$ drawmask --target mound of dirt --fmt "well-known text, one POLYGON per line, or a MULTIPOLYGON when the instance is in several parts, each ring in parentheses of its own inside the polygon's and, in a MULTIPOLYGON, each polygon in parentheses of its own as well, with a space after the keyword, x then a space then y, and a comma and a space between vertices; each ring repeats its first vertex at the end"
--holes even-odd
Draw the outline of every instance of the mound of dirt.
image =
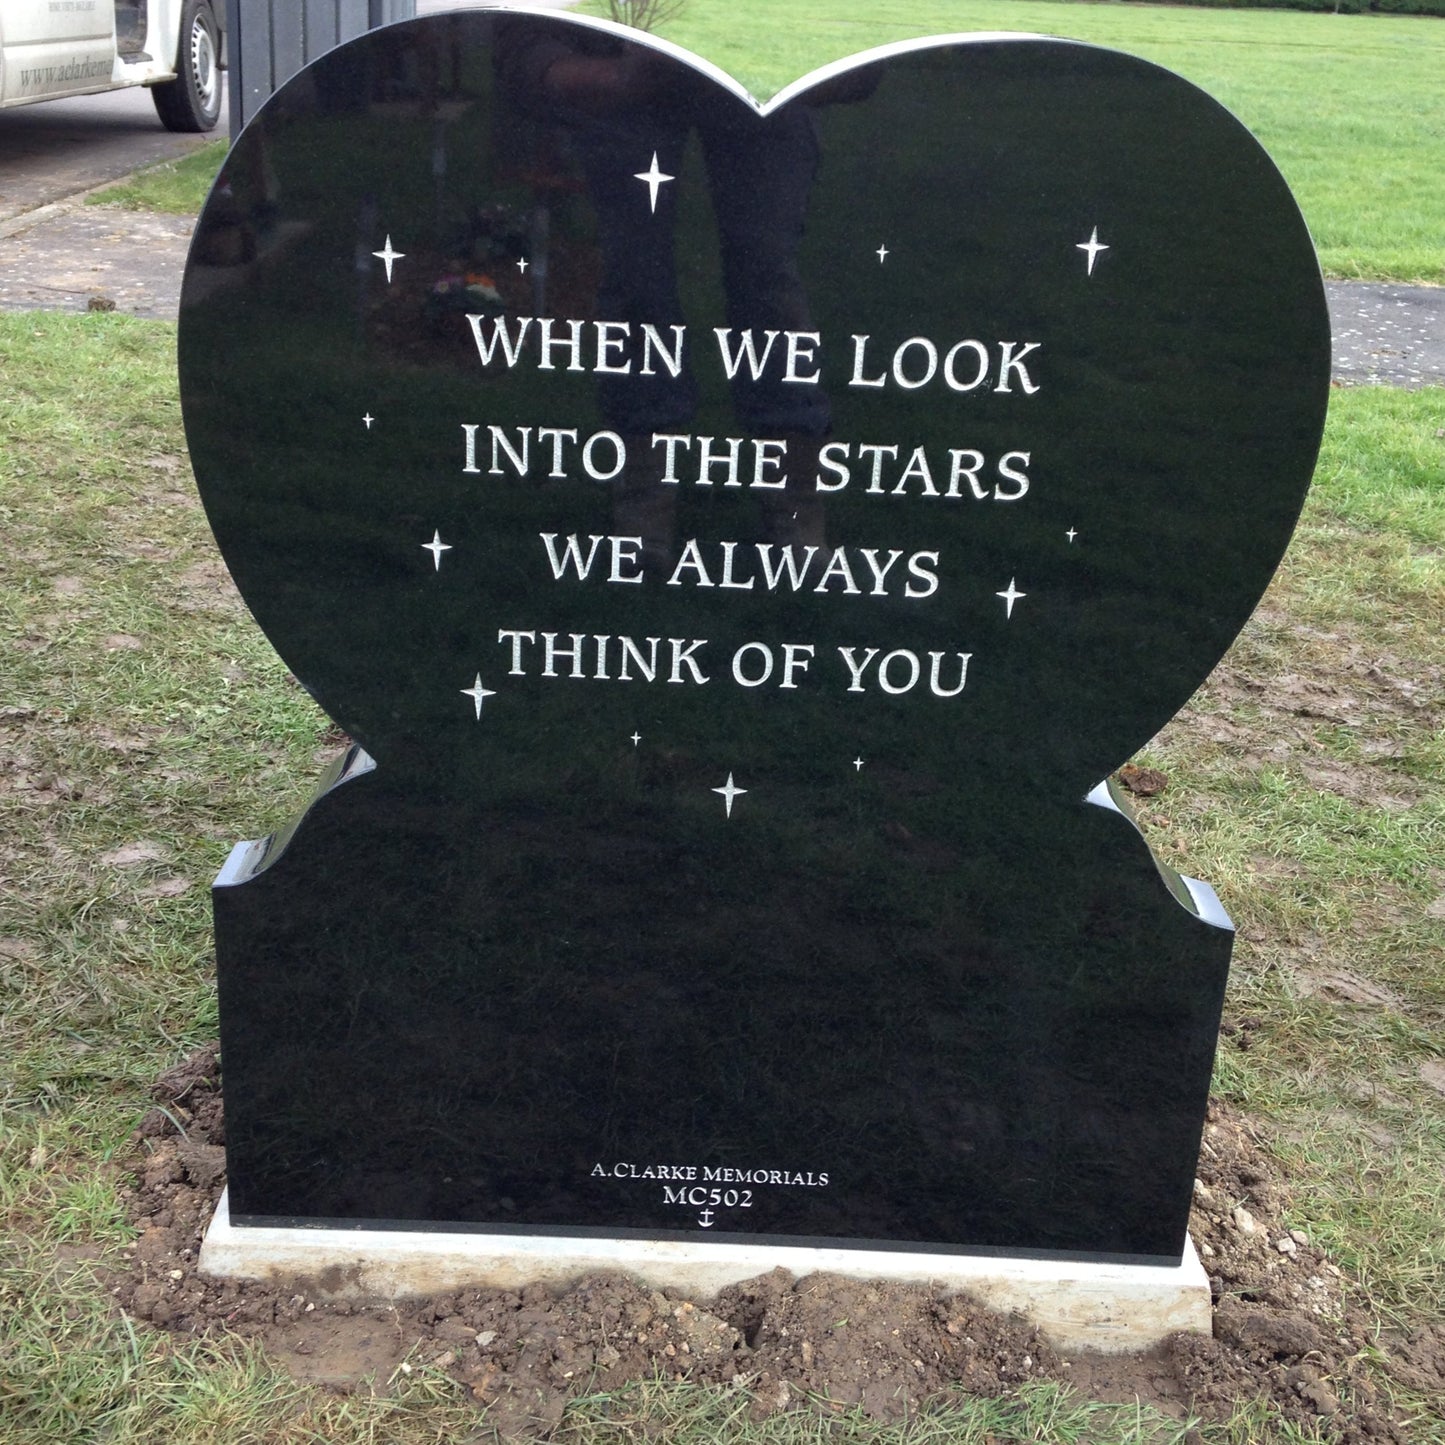
MULTIPOLYGON (((468 1290, 442 1297, 360 1303, 329 1300, 315 1282, 279 1287, 209 1280, 196 1271, 200 1240, 224 1181, 224 1125, 216 1050, 203 1048, 156 1080, 156 1104, 140 1125, 126 1199, 138 1233, 125 1275, 111 1282, 120 1307, 158 1327, 182 1333, 228 1332, 256 1339, 297 1377, 340 1390, 383 1387, 398 1373, 430 1366, 458 1377, 503 1437, 545 1437, 572 1398, 658 1375, 747 1389, 755 1416, 795 1407, 835 1411, 857 1406, 875 1418, 903 1417, 950 1389, 996 1397, 1031 1379, 1063 1380, 1094 1399, 1146 1401, 1173 1413, 1223 1419, 1240 1401, 1264 1394, 1289 1418, 1342 1442, 1405 1442, 1405 1429, 1362 1357, 1383 1344, 1374 1324, 1350 1298, 1343 1275, 1306 1236, 1282 1226, 1283 1183, 1240 1116, 1216 1103, 1207 1120, 1191 1227, 1216 1297, 1214 1338, 1180 1335, 1146 1355, 1062 1357, 1034 1328, 935 1287, 775 1271, 696 1300, 616 1274, 593 1274, 562 1289, 468 1290)), ((1445 1392, 1445 1331, 1431 1325, 1412 1337, 1383 1342, 1384 1370, 1408 1389, 1445 1392)))

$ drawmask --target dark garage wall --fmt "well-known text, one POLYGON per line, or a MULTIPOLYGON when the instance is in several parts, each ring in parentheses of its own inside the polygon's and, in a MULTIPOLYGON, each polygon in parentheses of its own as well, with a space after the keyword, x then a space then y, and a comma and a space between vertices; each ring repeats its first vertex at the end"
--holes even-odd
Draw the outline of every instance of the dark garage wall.
POLYGON ((416 0, 226 0, 228 36, 231 134, 233 138, 270 95, 302 67, 336 45, 379 26, 414 16, 416 0))

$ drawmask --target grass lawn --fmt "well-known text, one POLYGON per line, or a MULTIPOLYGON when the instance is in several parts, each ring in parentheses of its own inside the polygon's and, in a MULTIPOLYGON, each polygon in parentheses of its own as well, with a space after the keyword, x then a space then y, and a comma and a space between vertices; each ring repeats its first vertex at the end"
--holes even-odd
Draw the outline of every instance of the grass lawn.
POLYGON ((120 206, 125 209, 154 211, 182 215, 197 214, 229 148, 226 140, 215 140, 206 143, 179 159, 151 167, 88 197, 87 204, 120 206))
MULTIPOLYGON (((693 0, 658 33, 693 50, 735 76, 759 97, 767 97, 819 65, 869 48, 921 36, 981 30, 1010 30, 1075 38, 1131 52, 1164 65, 1198 84, 1238 115, 1272 155, 1295 191, 1328 276, 1445 281, 1445 186, 1439 184, 1445 139, 1445 23, 1428 19, 1027 0, 882 0, 870 5, 840 5, 830 0, 730 0, 726 5, 693 0)), ((586 0, 583 10, 604 14, 600 0, 586 0)))
MULTIPOLYGON (((173 328, 111 316, 0 316, 0 513, 10 545, 0 564, 0 623, 7 659, 0 769, 0 995, 0 1237, 0 1440, 415 1441, 470 1437, 476 1414, 444 1374, 419 1370, 378 1395, 337 1398, 296 1385, 252 1350, 224 1339, 184 1345, 111 1314, 103 1272, 129 1237, 109 1160, 124 1147, 156 1072, 216 1032, 206 884, 234 840, 280 823, 309 789, 327 722, 293 684, 228 587, 188 479, 174 388, 173 328)), ((1172 781, 1146 808, 1145 825, 1166 858, 1215 885, 1241 926, 1216 1090, 1252 1119, 1285 1172, 1291 1222, 1325 1244, 1384 1331, 1433 1319, 1445 1294, 1445 698, 1437 641, 1445 624, 1445 537, 1439 392, 1338 391, 1315 490, 1280 578, 1224 666, 1143 757, 1172 781)), ((1180 1427, 1149 1410, 1105 1409, 1046 1388, 1001 1401, 963 1401, 929 1427, 931 1439, 1177 1440, 1180 1427)), ((722 1397, 684 1387, 639 1387, 573 1408, 560 1438, 611 1443, 665 1430, 683 1440, 736 1437, 722 1397)), ((1303 1439, 1245 1402, 1229 1427, 1202 1427, 1204 1442, 1303 1439)), ((809 1418, 757 1426, 750 1438, 781 1442, 819 1438, 809 1418)), ((854 1421, 831 1436, 892 1442, 923 1437, 854 1421)), ((1422 1403, 1419 1440, 1445 1441, 1441 1418, 1422 1403)))
MULTIPOLYGON (((923 36, 979 30, 1009 30, 1076 38, 1134 53, 1175 70, 1228 106, 1262 142, 1286 176, 1308 222, 1327 276, 1445 283, 1445 188, 1440 182, 1445 126, 1445 22, 1424 18, 1206 9, 1047 0, 883 0, 865 7, 823 1, 691 0, 658 32, 732 73, 758 97, 768 97, 816 67, 871 47, 923 36)), ((95 196, 95 202, 189 214, 198 210, 224 153, 218 143, 95 196)), ((583 0, 583 13, 606 14, 604 0, 583 0)))
MULTIPOLYGON (((207 885, 233 841, 281 824, 311 790, 328 725, 272 652, 231 590, 190 483, 175 386, 173 327, 112 315, 0 315, 0 643, 5 658, 0 704, 0 1445, 171 1445, 404 1445, 488 1438, 460 1384, 426 1367, 341 1397, 295 1382, 255 1349, 227 1337, 189 1342, 131 1322, 110 1308, 108 1276, 129 1240, 116 1167, 158 1072, 216 1032, 207 885)), ((1445 464, 1445 392, 1336 391, 1314 490, 1290 552, 1265 602, 1215 676, 1138 760, 1167 774, 1170 787, 1143 806, 1143 824, 1164 858, 1215 887, 1240 926, 1215 1092, 1248 1116, 1280 1170, 1291 1223, 1324 1245, 1380 1331, 1369 1369, 1402 1330, 1439 1323, 1445 1298, 1445 464)), ((1281 161, 1335 274, 1444 279, 1445 195, 1437 173, 1445 113, 1445 24, 1404 19, 972 0, 863 6, 691 2, 668 32, 767 94, 822 62, 877 43, 940 31, 1004 27, 1076 35, 1160 59, 1230 103, 1281 161)), ((588 1445, 644 1440, 794 1442, 1146 1442, 1231 1445, 1316 1439, 1246 1400, 1227 1423, 1189 1427, 1146 1406, 1102 1406, 1049 1385, 995 1401, 966 1399, 907 1427, 794 1414, 750 1425, 732 1394, 657 1383, 574 1405, 554 1439, 588 1445)), ((193 209, 219 154, 209 149, 183 163, 167 201, 151 175, 129 189, 127 203, 193 209)), ((1412 1440, 1445 1445, 1445 1411, 1378 1372, 1379 1384, 1413 1417, 1412 1440)))

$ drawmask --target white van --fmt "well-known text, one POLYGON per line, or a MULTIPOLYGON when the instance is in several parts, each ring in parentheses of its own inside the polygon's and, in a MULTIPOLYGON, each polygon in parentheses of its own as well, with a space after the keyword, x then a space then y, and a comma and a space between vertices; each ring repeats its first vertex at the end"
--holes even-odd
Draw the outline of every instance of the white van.
POLYGON ((225 0, 0 0, 0 108, 139 85, 149 86, 162 124, 172 131, 207 131, 215 127, 220 114, 225 0))

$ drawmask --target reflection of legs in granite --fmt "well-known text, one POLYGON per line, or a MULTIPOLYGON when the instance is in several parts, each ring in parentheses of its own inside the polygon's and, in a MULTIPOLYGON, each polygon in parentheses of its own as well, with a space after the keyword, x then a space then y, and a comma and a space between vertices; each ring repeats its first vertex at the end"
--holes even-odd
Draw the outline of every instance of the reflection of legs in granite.
MULTIPOLYGON (((623 472, 612 482, 612 521, 616 535, 641 538, 643 563, 648 572, 669 572, 677 559, 678 484, 664 482, 665 460, 663 449, 653 447, 650 433, 624 434, 627 458, 623 472)), ((822 438, 794 433, 784 437, 786 451, 782 465, 787 484, 775 490, 760 490, 762 540, 784 546, 816 547, 821 553, 827 545, 824 506, 814 487, 822 438)), ((821 568, 823 562, 815 560, 812 566, 821 568)))
MULTIPOLYGON (((647 186, 635 177, 655 154, 660 170, 674 176, 680 173, 686 124, 657 112, 639 112, 618 123, 591 122, 579 132, 578 146, 596 214, 602 273, 597 296, 597 318, 655 328, 663 344, 671 350, 676 328, 684 325, 676 274, 676 199, 672 186, 659 186, 654 202, 647 186)), ((613 526, 617 535, 642 537, 644 565, 650 570, 669 567, 674 547, 677 489, 662 482, 662 457, 651 448, 652 433, 687 430, 697 406, 697 387, 684 362, 675 376, 665 360, 658 358, 647 376, 639 368, 627 375, 598 377, 598 399, 605 422, 624 437, 628 457, 622 473, 612 482, 613 526)))
MULTIPOLYGON (((700 101, 697 118, 719 231, 727 321, 734 332, 754 331, 760 347, 766 334, 811 331, 811 315, 798 263, 809 195, 820 157, 811 115, 798 105, 760 122, 720 96, 700 101)), ((742 366, 733 381, 733 402, 742 427, 753 436, 787 439, 786 488, 763 495, 763 531, 769 542, 825 546, 825 508, 814 487, 819 447, 831 424, 829 403, 818 382, 787 381, 776 360, 756 381, 742 366)), ((817 364, 798 367, 807 376, 817 364)))
MULTIPOLYGON (((636 336, 645 324, 657 330, 661 349, 675 351, 675 328, 685 325, 678 289, 675 252, 677 206, 672 186, 659 186, 654 210, 649 201, 649 188, 635 176, 655 153, 663 172, 680 172, 685 132, 660 120, 648 125, 640 119, 623 126, 588 129, 580 147, 596 214, 602 266, 596 304, 597 319, 628 323, 636 336)), ((602 375, 597 379, 600 408, 608 426, 622 434, 684 429, 697 409, 697 388, 684 358, 675 375, 667 360, 655 355, 648 375, 639 364, 626 375, 602 375)))
POLYGON ((763 534, 766 541, 783 545, 813 546, 823 550, 826 546, 826 520, 823 501, 815 489, 819 452, 824 439, 819 436, 795 433, 785 436, 787 447, 785 462, 787 482, 782 489, 762 493, 763 534))
POLYGON ((652 448, 650 433, 623 434, 628 457, 623 471, 612 483, 612 523, 616 536, 641 538, 643 567, 646 574, 669 573, 676 559, 678 486, 662 482, 664 459, 661 450, 652 448))
MULTIPOLYGON (((797 257, 808 199, 819 158, 811 117, 798 106, 762 122, 728 96, 705 94, 674 110, 638 110, 619 120, 587 120, 578 127, 577 144, 597 217, 602 273, 597 300, 598 319, 653 326, 665 340, 685 324, 678 292, 676 256, 677 188, 663 184, 654 195, 636 176, 653 156, 664 174, 680 176, 688 125, 696 124, 701 138, 719 237, 727 322, 735 332, 752 331, 760 348, 768 333, 808 331, 812 325, 797 257)), ((690 430, 699 398, 690 370, 656 364, 651 375, 600 376, 598 401, 607 424, 626 438, 628 462, 613 484, 613 524, 620 535, 642 537, 644 558, 656 568, 670 564, 675 548, 677 488, 662 481, 662 456, 650 445, 653 433, 690 430)), ((740 429, 753 436, 787 440, 787 485, 775 492, 762 492, 763 533, 768 541, 824 547, 824 507, 814 488, 818 448, 831 423, 828 402, 817 382, 784 381, 779 342, 764 375, 755 379, 743 364, 731 383, 740 429)))

